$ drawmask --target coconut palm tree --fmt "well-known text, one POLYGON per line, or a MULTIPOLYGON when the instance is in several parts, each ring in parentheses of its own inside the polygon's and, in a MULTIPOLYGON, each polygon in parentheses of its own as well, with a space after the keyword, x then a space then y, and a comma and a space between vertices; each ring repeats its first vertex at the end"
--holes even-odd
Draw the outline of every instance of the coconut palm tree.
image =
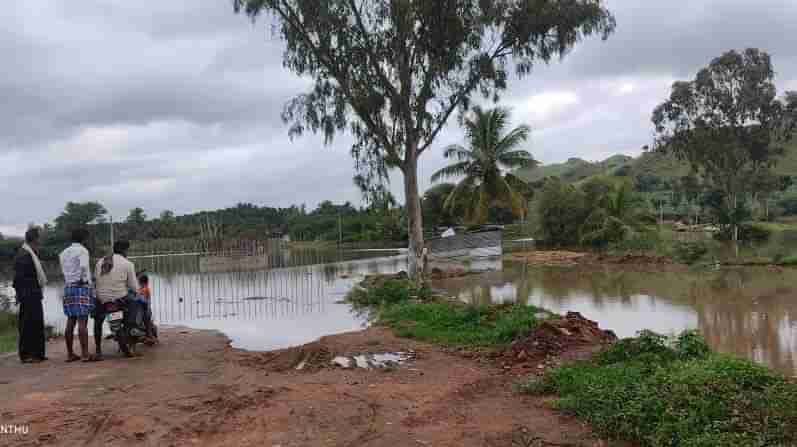
POLYGON ((644 229, 642 222, 646 210, 640 204, 640 200, 634 195, 630 184, 624 182, 618 185, 608 185, 608 190, 600 197, 596 197, 591 205, 593 210, 584 221, 581 230, 581 243, 586 245, 593 244, 602 244, 620 241, 627 237, 644 229))
POLYGON ((525 212, 527 202, 524 197, 529 191, 527 183, 511 173, 509 170, 533 166, 537 164, 529 152, 517 148, 528 139, 531 131, 529 127, 524 125, 504 133, 509 123, 510 113, 508 109, 498 108, 487 110, 475 106, 470 117, 466 119, 464 124, 468 144, 467 148, 460 145, 451 145, 444 150, 445 158, 454 160, 454 163, 436 172, 432 177, 432 183, 448 178, 462 178, 445 201, 445 209, 452 209, 459 204, 466 204, 467 213, 466 218, 474 223, 485 223, 490 206, 502 205, 510 208, 516 216, 522 216, 525 212))

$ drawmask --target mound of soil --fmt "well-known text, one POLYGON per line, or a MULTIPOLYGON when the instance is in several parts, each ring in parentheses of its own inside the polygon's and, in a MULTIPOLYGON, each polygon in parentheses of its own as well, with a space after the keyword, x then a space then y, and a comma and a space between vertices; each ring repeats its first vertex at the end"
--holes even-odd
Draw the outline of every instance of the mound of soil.
POLYGON ((457 268, 443 269, 435 267, 436 268, 432 268, 428 275, 428 279, 435 280, 440 280, 456 278, 467 276, 474 274, 474 272, 470 272, 463 268, 457 268))
POLYGON ((523 262, 535 265, 560 266, 574 266, 580 264, 591 256, 587 253, 564 251, 531 251, 533 252, 513 253, 505 256, 506 260, 518 262, 523 262))
POLYGON ((283 373, 287 372, 306 373, 313 373, 321 370, 338 368, 332 361, 337 357, 344 357, 352 359, 357 356, 382 355, 386 353, 413 353, 409 356, 414 360, 423 356, 424 349, 418 347, 418 343, 412 340, 395 337, 389 329, 373 327, 365 331, 362 331, 323 337, 317 341, 301 346, 266 352, 234 351, 230 354, 238 365, 268 373, 283 373))
POLYGON ((619 256, 613 256, 615 257, 607 256, 599 257, 597 261, 619 264, 641 265, 645 264, 650 265, 666 265, 673 264, 673 259, 663 256, 629 253, 619 256))
POLYGON ((270 372, 283 372, 291 370, 314 371, 330 366, 331 362, 335 355, 330 349, 319 341, 298 347, 275 351, 268 352, 246 353, 239 353, 238 363, 243 366, 270 372))
POLYGON ((584 317, 578 312, 568 312, 563 319, 545 321, 541 323, 529 333, 517 339, 510 346, 503 354, 504 360, 511 364, 524 364, 537 365, 539 370, 554 364, 560 364, 564 362, 587 359, 607 346, 617 341, 617 336, 611 331, 600 329, 597 323, 584 317))

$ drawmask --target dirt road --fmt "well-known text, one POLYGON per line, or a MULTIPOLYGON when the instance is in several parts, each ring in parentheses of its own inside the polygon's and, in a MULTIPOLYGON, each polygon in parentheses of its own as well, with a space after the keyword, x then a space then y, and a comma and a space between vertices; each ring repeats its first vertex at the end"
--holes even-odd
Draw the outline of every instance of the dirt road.
MULTIPOLYGON (((380 328, 325 338, 306 347, 269 353, 247 353, 229 348, 227 339, 216 333, 174 328, 163 330, 162 345, 146 350, 143 358, 127 360, 113 354, 102 363, 65 364, 62 343, 48 345, 50 361, 39 365, 22 365, 13 357, 0 360, 0 425, 28 426, 28 434, 0 434, 0 445, 29 446, 187 446, 371 446, 410 447, 435 446, 512 447, 621 445, 598 441, 583 424, 547 409, 542 400, 517 394, 512 387, 518 378, 496 366, 444 352, 441 348, 394 337, 389 330, 380 328), (413 351, 416 358, 397 367, 384 369, 347 369, 327 367, 333 355, 413 351)), ((109 342, 107 353, 116 351, 109 342)))

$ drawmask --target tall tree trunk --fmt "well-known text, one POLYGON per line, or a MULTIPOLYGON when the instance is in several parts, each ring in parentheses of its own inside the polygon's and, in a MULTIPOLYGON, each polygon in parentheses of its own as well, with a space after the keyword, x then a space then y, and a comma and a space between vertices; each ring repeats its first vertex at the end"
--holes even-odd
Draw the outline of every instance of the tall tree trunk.
POLYGON ((409 148, 407 152, 404 168, 405 198, 408 217, 408 232, 409 236, 408 259, 408 274, 411 279, 419 279, 423 265, 421 259, 424 246, 422 216, 418 186, 417 175, 417 157, 414 148, 409 148))

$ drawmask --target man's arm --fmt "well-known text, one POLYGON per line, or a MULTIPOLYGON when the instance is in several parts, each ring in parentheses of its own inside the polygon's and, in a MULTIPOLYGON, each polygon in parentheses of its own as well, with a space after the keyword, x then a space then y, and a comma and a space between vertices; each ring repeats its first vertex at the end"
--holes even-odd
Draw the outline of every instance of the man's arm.
POLYGON ((86 281, 90 286, 92 282, 90 266, 90 259, 88 250, 84 249, 81 254, 79 258, 81 275, 81 279, 86 281))

